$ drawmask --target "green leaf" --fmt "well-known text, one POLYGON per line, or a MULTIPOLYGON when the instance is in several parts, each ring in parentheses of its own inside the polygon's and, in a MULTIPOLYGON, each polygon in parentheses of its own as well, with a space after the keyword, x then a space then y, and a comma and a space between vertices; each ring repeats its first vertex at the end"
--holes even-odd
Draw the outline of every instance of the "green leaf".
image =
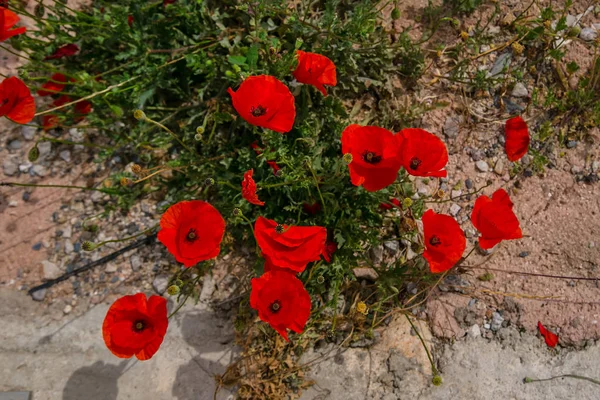
POLYGON ((247 54, 246 55, 246 59, 247 63, 252 70, 256 68, 256 66, 258 59, 258 46, 254 43, 248 50, 247 54))
POLYGON ((149 99, 154 95, 156 87, 152 87, 141 94, 139 98, 138 104, 138 108, 142 108, 147 101, 149 99))
POLYGON ((228 62, 233 65, 246 65, 246 62, 247 58, 243 56, 228 56, 228 62))

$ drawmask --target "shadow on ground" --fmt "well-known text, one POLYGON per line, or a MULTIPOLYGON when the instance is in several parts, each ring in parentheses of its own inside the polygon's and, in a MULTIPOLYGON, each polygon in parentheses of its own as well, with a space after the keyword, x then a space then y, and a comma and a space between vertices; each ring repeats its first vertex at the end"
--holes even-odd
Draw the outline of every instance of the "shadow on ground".
POLYGON ((106 363, 98 361, 91 365, 80 368, 73 373, 67 382, 63 391, 63 395, 62 400, 116 400, 118 396, 118 387, 117 382, 119 378, 125 371, 128 361, 124 360, 118 365, 106 363))

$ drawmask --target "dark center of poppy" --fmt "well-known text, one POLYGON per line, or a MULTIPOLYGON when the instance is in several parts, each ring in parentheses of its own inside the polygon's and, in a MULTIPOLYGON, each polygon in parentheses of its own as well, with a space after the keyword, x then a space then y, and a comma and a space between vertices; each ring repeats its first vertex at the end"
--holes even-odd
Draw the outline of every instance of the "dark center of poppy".
POLYGON ((275 231, 279 234, 280 234, 284 232, 284 228, 283 225, 279 224, 275 227, 275 231))
POLYGON ((256 107, 252 106, 251 109, 251 114, 255 117, 259 117, 265 115, 267 111, 267 109, 260 105, 256 107))
POLYGON ((432 236, 429 242, 431 245, 436 246, 440 245, 441 243, 441 241, 439 237, 434 235, 435 236, 432 236))
POLYGON ((0 107, 4 107, 5 105, 9 103, 10 99, 8 98, 4 98, 0 104, 0 107))
POLYGON ((368 151, 365 151, 362 156, 364 161, 371 164, 376 164, 378 163, 382 160, 382 156, 376 154, 376 153, 368 151))
POLYGON ((195 229, 194 228, 190 228, 190 229, 186 236, 186 241, 190 242, 194 242, 198 237, 195 229))
POLYGON ((270 307, 270 308, 273 313, 277 313, 281 309, 281 305, 279 301, 277 300, 271 304, 270 307))
POLYGON ((132 325, 132 329, 134 332, 139 333, 146 329, 146 322, 143 320, 135 320, 132 325))
POLYGON ((422 161, 416 157, 413 157, 410 161, 410 168, 413 170, 417 170, 420 165, 421 165, 422 161))

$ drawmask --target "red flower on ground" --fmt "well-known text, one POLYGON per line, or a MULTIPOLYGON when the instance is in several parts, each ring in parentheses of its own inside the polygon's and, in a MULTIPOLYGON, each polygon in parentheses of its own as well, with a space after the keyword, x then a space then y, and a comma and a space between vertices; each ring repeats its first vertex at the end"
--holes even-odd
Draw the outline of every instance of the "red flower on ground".
POLYGON ((330 263, 333 257, 333 255, 337 250, 337 245, 335 242, 331 241, 328 240, 325 245, 323 249, 322 255, 326 262, 330 263))
POLYGON ((26 32, 26 27, 22 27, 14 29, 12 29, 20 20, 19 16, 15 13, 11 11, 4 7, 0 7, 0 43, 12 37, 26 32))
POLYGON ((298 50, 297 52, 298 64, 293 74, 298 82, 315 86, 324 96, 328 96, 324 85, 332 86, 336 86, 337 82, 336 75, 336 68, 334 63, 328 58, 322 55, 298 50))
POLYGON ((33 97, 30 92, 29 88, 17 77, 9 77, 0 82, 0 117, 5 116, 16 123, 23 124, 29 123, 34 117, 35 113, 35 102, 33 97))
POLYGON ((541 322, 538 321, 538 328, 540 332, 540 333, 545 339, 546 344, 550 347, 553 348, 558 344, 559 339, 558 335, 548 330, 543 326, 541 322))
POLYGON ((130 28, 132 26, 134 21, 134 17, 132 15, 128 15, 127 20, 127 22, 130 28))
POLYGON ((348 154, 352 156, 349 165, 350 175, 352 184, 363 187, 369 191, 377 191, 386 187, 395 181, 401 166, 400 151, 393 133, 385 129, 373 126, 361 126, 353 124, 347 127, 342 134, 342 151, 344 155, 348 154))
POLYGON ((41 89, 37 91, 38 96, 47 96, 55 94, 63 90, 67 83, 67 79, 66 76, 60 73, 56 73, 51 76, 49 81, 42 85, 41 89))
POLYGON ((303 208, 305 212, 309 214, 314 215, 321 210, 321 206, 320 203, 316 202, 312 203, 314 204, 305 203, 307 202, 303 203, 303 208))
POLYGON ((401 208, 401 203, 398 199, 394 198, 389 200, 391 204, 387 203, 380 203, 379 208, 383 210, 389 210, 395 207, 401 208))
POLYGON ((289 329, 297 333, 302 333, 310 315, 311 305, 310 296, 299 279, 295 277, 293 273, 279 270, 272 270, 263 274, 260 278, 253 278, 251 282, 252 288, 250 298, 250 304, 252 308, 256 309, 261 320, 268 323, 274 329, 287 341, 289 341, 287 331, 289 329))
POLYGON ((247 77, 239 87, 235 93, 230 87, 228 91, 232 98, 233 105, 236 110, 244 120, 253 125, 273 130, 282 134, 288 132, 292 129, 296 113, 295 109, 294 98, 289 89, 283 83, 272 76, 263 75, 247 77))
POLYGON ((327 233, 326 228, 317 226, 286 226, 278 224, 274 221, 261 216, 256 220, 254 229, 257 242, 265 258, 269 257, 273 264, 281 268, 286 268, 298 273, 303 271, 308 263, 319 260, 321 254, 327 238, 327 233))
POLYGON ((256 194, 257 186, 252 176, 253 174, 253 169, 244 172, 244 177, 242 183, 242 195, 249 203, 257 205, 262 206, 265 204, 262 200, 261 202, 256 194))
POLYGON ((220 246, 225 230, 225 222, 218 210, 208 203, 200 200, 182 201, 170 207, 163 215, 160 222, 161 229, 158 234, 158 240, 162 242, 173 256, 186 267, 191 267, 202 261, 214 258, 220 253, 220 246))
POLYGON ((503 189, 499 189, 493 194, 491 199, 484 195, 480 196, 475 202, 471 218, 473 225, 481 234, 479 241, 479 246, 483 249, 489 249, 493 247, 503 240, 517 239, 522 238, 522 232, 517 218, 512 209, 513 204, 509 197, 508 193, 503 189))
POLYGON ((270 160, 266 162, 271 168, 273 170, 273 174, 276 175, 277 175, 277 173, 281 168, 277 165, 276 161, 270 160))
POLYGON ((414 128, 408 128, 400 131, 396 135, 401 154, 402 165, 409 174, 414 176, 429 177, 447 177, 447 171, 443 169, 446 165, 448 161, 448 153, 445 144, 437 136, 422 129, 414 128))
POLYGON ((102 330, 104 341, 108 349, 116 356, 122 358, 129 358, 134 355, 140 360, 148 360, 157 352, 162 343, 168 327, 168 322, 166 300, 159 296, 154 295, 147 299, 145 294, 138 293, 134 295, 127 295, 116 300, 109 309, 103 323, 102 330))
POLYGON ((79 50, 79 47, 75 44, 68 44, 59 48, 51 55, 44 58, 44 60, 54 59, 58 59, 63 57, 67 57, 75 55, 79 50))
POLYGON ((519 116, 506 120, 505 129, 505 149, 507 156, 510 161, 516 161, 523 157, 527 153, 530 142, 530 138, 526 122, 519 116))
POLYGON ((423 256, 429 263, 431 273, 438 273, 444 272, 452 268, 461 258, 466 247, 466 239, 464 233, 455 219, 450 216, 436 213, 432 210, 427 210, 422 217, 424 232, 425 249, 423 256))

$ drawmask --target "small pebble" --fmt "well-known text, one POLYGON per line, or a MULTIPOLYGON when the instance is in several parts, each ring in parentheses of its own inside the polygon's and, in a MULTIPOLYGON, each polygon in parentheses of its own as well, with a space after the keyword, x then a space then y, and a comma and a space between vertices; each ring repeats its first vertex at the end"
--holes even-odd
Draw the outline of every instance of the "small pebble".
POLYGON ((476 168, 481 172, 485 172, 489 171, 489 166, 487 162, 482 160, 476 162, 476 168))
POLYGON ((461 208, 458 204, 454 203, 450 206, 450 214, 453 216, 455 216, 460 212, 461 208))
POLYGON ((566 145, 567 148, 571 149, 577 146, 578 142, 573 140, 571 140, 567 142, 566 145))
POLYGON ((32 250, 37 251, 41 250, 42 246, 42 244, 43 243, 39 242, 37 243, 32 246, 32 250))
POLYGON ((530 253, 527 251, 526 251, 519 253, 519 255, 518 256, 522 258, 523 258, 527 257, 530 253))
POLYGON ((465 180, 465 185, 467 189, 472 189, 473 187, 473 183, 471 179, 469 178, 465 180))
POLYGON ((113 276, 110 281, 111 283, 115 283, 119 281, 119 277, 117 276, 113 276))
POLYGON ((63 311, 63 312, 65 315, 68 314, 72 311, 72 306, 70 305, 66 305, 63 311))
POLYGON ((24 191, 22 196, 22 200, 26 202, 30 200, 31 193, 26 191, 24 191))

